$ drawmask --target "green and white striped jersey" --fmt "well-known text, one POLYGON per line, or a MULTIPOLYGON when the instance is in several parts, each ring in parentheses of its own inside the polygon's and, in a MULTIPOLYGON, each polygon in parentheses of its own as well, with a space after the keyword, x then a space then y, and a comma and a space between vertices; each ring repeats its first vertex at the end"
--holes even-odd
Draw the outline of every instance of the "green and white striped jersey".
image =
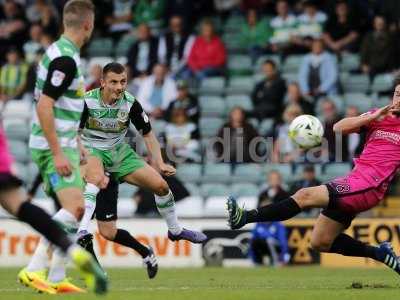
POLYGON ((82 142, 85 146, 102 150, 109 150, 122 143, 127 133, 130 122, 132 122, 138 131, 146 135, 151 129, 149 119, 143 110, 140 104, 134 96, 125 91, 122 97, 112 105, 108 105, 103 102, 101 98, 101 89, 98 88, 85 93, 85 105, 81 123, 82 132, 81 137, 82 142))
MULTIPOLYGON (((54 113, 56 131, 61 148, 77 148, 77 137, 80 121, 84 106, 83 96, 85 92, 84 87, 84 79, 80 67, 80 57, 79 50, 72 41, 63 36, 48 48, 38 66, 35 90, 35 100, 38 101, 43 92, 55 100, 53 111, 54 113)), ((35 110, 32 122, 32 129, 29 143, 29 147, 34 149, 46 150, 50 148, 44 135, 35 110)))

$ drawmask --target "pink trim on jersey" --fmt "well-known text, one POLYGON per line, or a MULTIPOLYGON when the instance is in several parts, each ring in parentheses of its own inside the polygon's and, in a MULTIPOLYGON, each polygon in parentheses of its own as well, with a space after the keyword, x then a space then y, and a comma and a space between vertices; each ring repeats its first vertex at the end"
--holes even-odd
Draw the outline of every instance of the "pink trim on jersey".
POLYGON ((13 159, 8 149, 8 145, 4 131, 2 127, 0 125, 0 173, 10 173, 11 171, 11 166, 13 162, 13 159))

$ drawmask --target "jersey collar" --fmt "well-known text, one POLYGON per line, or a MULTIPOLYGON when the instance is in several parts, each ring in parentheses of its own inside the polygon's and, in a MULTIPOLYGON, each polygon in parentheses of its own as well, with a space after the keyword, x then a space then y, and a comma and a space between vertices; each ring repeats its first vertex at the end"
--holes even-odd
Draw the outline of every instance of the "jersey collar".
POLYGON ((71 47, 73 47, 75 51, 80 52, 79 48, 78 48, 74 42, 64 35, 61 35, 61 39, 65 40, 65 41, 71 45, 71 47))

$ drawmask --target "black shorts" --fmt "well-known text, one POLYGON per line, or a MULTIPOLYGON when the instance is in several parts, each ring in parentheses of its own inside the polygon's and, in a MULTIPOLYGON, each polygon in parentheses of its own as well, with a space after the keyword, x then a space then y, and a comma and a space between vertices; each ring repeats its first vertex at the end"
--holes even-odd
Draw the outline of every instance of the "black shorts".
POLYGON ((17 189, 23 186, 23 181, 16 177, 10 173, 0 173, 0 193, 5 192, 7 192, 11 190, 17 189))
POLYGON ((111 179, 106 189, 101 189, 97 196, 96 201, 95 218, 99 221, 103 221, 105 222, 110 221, 114 221, 118 219, 117 213, 118 191, 119 185, 117 181, 111 179))
POLYGON ((341 210, 333 208, 329 208, 322 209, 321 214, 337 222, 342 224, 345 228, 346 229, 350 226, 353 220, 356 216, 345 212, 341 210))

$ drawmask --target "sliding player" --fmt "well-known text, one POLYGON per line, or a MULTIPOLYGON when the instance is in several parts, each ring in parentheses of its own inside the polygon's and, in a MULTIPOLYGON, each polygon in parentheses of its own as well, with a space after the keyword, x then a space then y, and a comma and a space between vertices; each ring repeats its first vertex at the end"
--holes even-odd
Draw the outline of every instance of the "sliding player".
POLYGON ((239 207, 235 199, 229 198, 227 202, 229 217, 229 224, 232 229, 238 229, 249 223, 271 221, 282 221, 292 218, 305 209, 316 207, 324 208, 317 220, 312 233, 311 244, 314 249, 321 252, 338 253, 346 256, 367 257, 382 262, 400 274, 400 261, 388 242, 375 246, 363 243, 342 232, 349 226, 358 213, 368 210, 376 206, 384 197, 390 183, 400 165, 400 84, 398 80, 395 87, 392 104, 376 110, 372 110, 357 117, 344 118, 334 125, 334 131, 348 134, 365 130, 367 138, 364 149, 359 158, 354 160, 355 166, 351 172, 324 185, 300 189, 294 195, 283 201, 262 207, 257 210, 245 210, 239 207))

